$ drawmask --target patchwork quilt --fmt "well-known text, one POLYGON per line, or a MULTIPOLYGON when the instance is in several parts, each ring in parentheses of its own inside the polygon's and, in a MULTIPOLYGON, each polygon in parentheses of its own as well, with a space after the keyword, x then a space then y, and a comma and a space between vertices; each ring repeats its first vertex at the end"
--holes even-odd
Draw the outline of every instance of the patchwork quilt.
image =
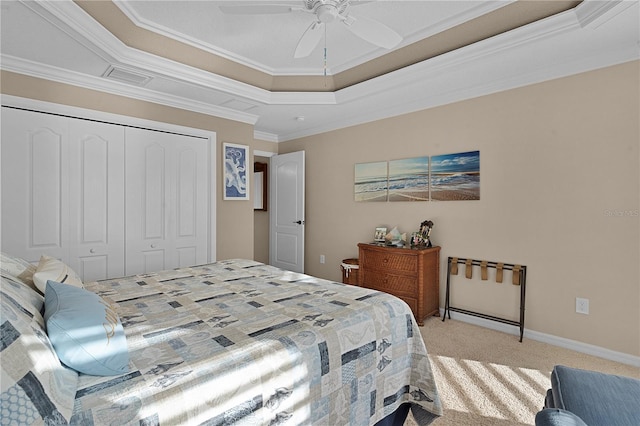
POLYGON ((167 425, 188 424, 221 425, 233 424, 262 425, 372 425, 392 413, 403 403, 410 403, 417 424, 428 424, 443 412, 424 343, 410 310, 404 302, 384 293, 281 270, 258 262, 238 259, 198 266, 85 284, 86 288, 97 293, 115 308, 124 326, 130 357, 130 372, 119 376, 99 377, 80 374, 71 423, 87 425, 167 425))

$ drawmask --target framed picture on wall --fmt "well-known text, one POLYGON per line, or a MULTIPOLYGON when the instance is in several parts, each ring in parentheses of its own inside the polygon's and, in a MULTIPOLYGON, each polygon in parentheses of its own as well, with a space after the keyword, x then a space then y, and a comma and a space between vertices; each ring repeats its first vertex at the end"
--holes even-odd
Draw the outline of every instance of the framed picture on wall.
POLYGON ((431 189, 431 201, 480 200, 480 151, 470 151, 459 153, 431 156, 431 189))
POLYGON ((248 146, 240 145, 229 143, 223 143, 224 177, 223 200, 249 200, 249 181, 248 176, 249 172, 247 165, 249 155, 248 146))
POLYGON ((387 161, 382 162, 366 163, 355 164, 354 195, 355 202, 366 201, 387 201, 388 189, 388 172, 387 161))
POLYGON ((429 156, 424 156, 405 159, 389 161, 388 182, 388 201, 429 201, 429 156))

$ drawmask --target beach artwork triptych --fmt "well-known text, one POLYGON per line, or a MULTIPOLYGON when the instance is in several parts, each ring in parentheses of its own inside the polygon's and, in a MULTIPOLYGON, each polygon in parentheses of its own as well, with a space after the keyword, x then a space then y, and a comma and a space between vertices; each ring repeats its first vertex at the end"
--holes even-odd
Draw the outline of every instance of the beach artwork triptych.
POLYGON ((467 152, 441 155, 429 157, 428 156, 379 162, 355 164, 354 194, 355 201, 430 201, 480 200, 480 151, 467 152))

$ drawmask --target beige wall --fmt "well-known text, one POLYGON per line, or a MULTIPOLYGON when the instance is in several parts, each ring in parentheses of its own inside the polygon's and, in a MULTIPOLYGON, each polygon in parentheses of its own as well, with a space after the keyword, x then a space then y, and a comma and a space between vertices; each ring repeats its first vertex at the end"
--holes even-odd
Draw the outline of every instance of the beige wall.
POLYGON ((242 123, 123 97, 30 77, 9 72, 1 71, 1 92, 5 94, 129 116, 213 131, 217 133, 218 150, 217 181, 217 259, 240 258, 253 258, 253 204, 249 201, 222 201, 222 169, 220 161, 223 141, 252 146, 254 142, 252 125, 242 123))
MULTIPOLYGON (((307 162, 306 273, 340 281, 340 259, 357 257, 357 242, 370 240, 375 226, 399 226, 402 231, 415 231, 422 220, 434 220, 433 241, 442 246, 440 299, 443 306, 446 256, 456 256, 527 264, 528 268, 527 328, 635 355, 640 355, 640 219, 623 213, 640 209, 639 142, 639 65, 635 62, 324 134, 279 144, 279 153, 305 149, 307 162), (353 168, 355 163, 478 150, 481 154, 481 201, 435 202, 354 203, 353 198, 353 168), (575 314, 575 297, 590 298, 590 316, 575 314), (319 255, 326 255, 326 265, 319 264, 319 255)), ((2 71, 1 93, 215 131, 218 137, 218 160, 222 141, 245 144, 259 150, 274 151, 272 144, 254 140, 250 125, 2 71)), ((217 259, 254 257, 255 217, 252 202, 222 201, 222 167, 217 168, 217 259)), ((455 280, 454 305, 487 310, 495 314, 513 315, 517 294, 510 284, 494 289, 486 282, 455 280)))
MULTIPOLYGON (((371 240, 375 226, 398 226, 402 232, 412 232, 425 219, 434 220, 433 241, 442 246, 440 298, 443 307, 447 255, 524 264, 528 266, 526 328, 634 355, 640 355, 640 259, 639 92, 639 62, 634 62, 367 124, 279 144, 279 153, 306 150, 306 273, 341 281, 340 259, 358 256, 356 243, 371 240), (481 165, 481 197, 480 201, 359 203, 353 201, 354 163, 461 152, 479 149, 481 165), (590 315, 575 314, 575 297, 590 298, 590 315), (319 264, 319 255, 326 255, 326 265, 319 264)), ((517 318, 517 288, 507 283, 468 281, 459 275, 454 282, 453 305, 517 318)))

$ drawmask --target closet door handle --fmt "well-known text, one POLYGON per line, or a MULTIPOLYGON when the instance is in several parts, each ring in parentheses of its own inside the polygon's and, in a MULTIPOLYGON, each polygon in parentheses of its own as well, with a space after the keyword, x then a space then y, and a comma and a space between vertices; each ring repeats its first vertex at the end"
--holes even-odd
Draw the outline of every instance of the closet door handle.
POLYGON ((93 248, 88 251, 92 254, 94 254, 96 252, 95 249, 93 249, 93 248))
POLYGON ((150 246, 151 248, 155 248, 158 246, 155 244, 151 244, 150 246))

